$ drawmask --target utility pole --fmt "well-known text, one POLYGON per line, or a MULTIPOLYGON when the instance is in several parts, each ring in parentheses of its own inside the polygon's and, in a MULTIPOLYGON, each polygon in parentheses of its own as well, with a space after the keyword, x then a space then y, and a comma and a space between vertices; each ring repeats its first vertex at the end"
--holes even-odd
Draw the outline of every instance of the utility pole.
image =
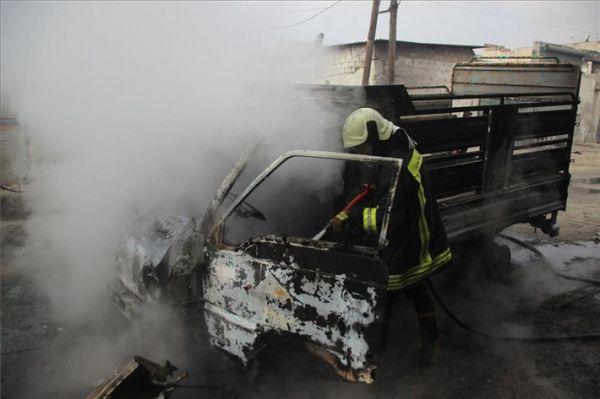
POLYGON ((380 0, 373 0, 370 23, 366 48, 365 60, 362 83, 363 86, 367 86, 369 82, 370 73, 373 54, 374 41, 376 32, 377 20, 378 16, 378 12, 380 4, 380 0))
POLYGON ((391 0, 389 9, 390 15, 389 37, 388 44, 388 55, 387 60, 388 78, 388 82, 390 85, 394 84, 395 76, 396 47, 396 36, 397 16, 397 12, 399 3, 398 0, 391 0))

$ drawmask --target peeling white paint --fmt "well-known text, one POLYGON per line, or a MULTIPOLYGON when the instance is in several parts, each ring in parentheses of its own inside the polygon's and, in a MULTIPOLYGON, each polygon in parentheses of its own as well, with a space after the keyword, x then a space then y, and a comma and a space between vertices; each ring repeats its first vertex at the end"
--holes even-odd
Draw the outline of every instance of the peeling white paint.
POLYGON ((224 350, 240 359, 245 366, 250 359, 247 353, 243 352, 245 348, 250 349, 254 347, 255 342, 258 337, 258 333, 256 329, 246 328, 252 326, 248 322, 224 312, 218 308, 209 306, 205 311, 205 319, 208 332, 209 332, 211 344, 224 350))
POLYGON ((339 358, 341 364, 356 370, 372 366, 367 357, 369 347, 362 329, 375 321, 374 308, 378 302, 375 288, 369 287, 369 298, 361 298, 351 294, 343 287, 348 277, 343 274, 334 276, 318 273, 313 282, 304 277, 298 280, 297 273, 298 265, 294 263, 276 264, 254 258, 246 254, 227 250, 221 250, 213 254, 204 279, 204 298, 206 302, 207 325, 214 345, 238 357, 245 363, 255 341, 259 335, 258 331, 289 332, 326 347, 339 358), (306 305, 313 308, 317 315, 314 320, 298 318, 295 312, 305 309, 306 305), (336 325, 324 322, 331 315, 343 319, 347 329, 343 331, 336 325), (342 353, 332 350, 338 342, 342 342, 343 349, 342 353), (316 319, 319 315, 322 319, 320 325, 316 319))

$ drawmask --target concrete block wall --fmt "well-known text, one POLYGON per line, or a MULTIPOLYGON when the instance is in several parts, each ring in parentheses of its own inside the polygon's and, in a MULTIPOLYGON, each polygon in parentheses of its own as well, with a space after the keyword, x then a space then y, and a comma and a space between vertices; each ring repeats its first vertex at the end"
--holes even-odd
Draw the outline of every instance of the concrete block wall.
MULTIPOLYGON (((456 62, 441 60, 418 58, 410 58, 400 57, 395 64, 395 76, 394 83, 400 83, 410 87, 433 86, 438 86, 442 85, 451 88, 452 76, 452 71, 456 62)), ((388 84, 387 71, 387 67, 382 73, 376 77, 377 84, 388 84)))
MULTIPOLYGON (((422 44, 407 44, 399 43, 396 50, 395 75, 395 83, 411 87, 444 85, 450 87, 452 79, 452 69, 456 63, 470 61, 475 55, 472 49, 465 47, 428 45, 422 44)), ((347 85, 360 85, 362 81, 366 44, 360 43, 354 45, 340 46, 333 46, 328 49, 326 69, 320 83, 347 85)), ((381 85, 388 84, 387 77, 387 42, 380 42, 375 44, 373 62, 372 60, 370 85, 381 85)))
POLYGON ((578 108, 579 124, 575 138, 576 142, 581 142, 600 143, 600 75, 584 72, 581 77, 580 88, 580 103, 578 108))
POLYGON ((592 106, 593 112, 591 116, 590 125, 590 131, 588 139, 588 142, 600 143, 600 63, 596 63, 588 62, 588 68, 589 72, 594 78, 595 85, 591 85, 590 90, 594 89, 592 99, 593 104, 592 106))
POLYGON ((363 45, 354 46, 334 47, 329 49, 327 53, 327 58, 324 76, 322 76, 320 83, 326 83, 338 85, 360 85, 362 81, 362 77, 364 68, 365 46, 363 45))
POLYGON ((571 47, 582 50, 600 51, 600 41, 588 41, 584 42, 578 42, 570 44, 568 45, 571 47))
MULTIPOLYGON (((458 63, 470 61, 475 55, 472 49, 465 47, 411 44, 399 43, 396 50, 395 75, 394 84, 403 84, 409 87, 434 86, 447 86, 450 90, 452 81, 452 73, 454 66, 458 63)), ((373 84, 388 84, 387 73, 387 43, 377 43, 375 50, 375 58, 381 61, 379 66, 376 70, 376 75, 373 84)))

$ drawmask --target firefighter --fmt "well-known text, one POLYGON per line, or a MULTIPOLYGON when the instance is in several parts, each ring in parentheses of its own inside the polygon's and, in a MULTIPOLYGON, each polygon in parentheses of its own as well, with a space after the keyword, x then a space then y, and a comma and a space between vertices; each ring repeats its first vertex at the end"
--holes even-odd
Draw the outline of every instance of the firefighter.
MULTIPOLYGON (((400 173, 395 199, 392 205, 387 235, 387 243, 381 254, 383 261, 389 266, 388 291, 388 303, 386 307, 384 338, 385 343, 392 308, 398 293, 402 291, 415 307, 420 326, 423 354, 431 360, 439 355, 438 333, 435 312, 435 304, 426 284, 426 279, 451 263, 452 256, 436 202, 430 190, 428 178, 422 166, 423 159, 415 147, 415 143, 405 131, 384 118, 379 112, 371 108, 360 108, 350 114, 345 121, 342 134, 344 148, 351 153, 404 159, 400 173)), ((360 229, 363 235, 378 237, 394 171, 389 167, 367 167, 360 170, 348 166, 344 173, 344 197, 351 197, 366 184, 375 185, 370 199, 355 206, 349 211, 340 213, 332 219, 331 224, 336 232, 352 229, 360 229)))

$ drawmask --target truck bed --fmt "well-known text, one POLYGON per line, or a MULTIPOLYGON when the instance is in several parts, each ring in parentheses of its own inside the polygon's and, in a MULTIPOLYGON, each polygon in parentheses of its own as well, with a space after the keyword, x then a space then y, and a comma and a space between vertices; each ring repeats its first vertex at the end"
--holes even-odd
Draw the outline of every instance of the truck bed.
POLYGON ((450 242, 458 242, 479 236, 493 234, 513 224, 534 222, 547 228, 556 221, 556 212, 566 209, 569 180, 569 164, 577 111, 578 97, 572 90, 519 93, 483 94, 413 94, 402 85, 357 87, 347 86, 304 86, 315 98, 336 105, 341 113, 360 106, 369 106, 378 109, 384 116, 405 129, 418 143, 417 149, 424 155, 426 168, 429 172, 450 242))

